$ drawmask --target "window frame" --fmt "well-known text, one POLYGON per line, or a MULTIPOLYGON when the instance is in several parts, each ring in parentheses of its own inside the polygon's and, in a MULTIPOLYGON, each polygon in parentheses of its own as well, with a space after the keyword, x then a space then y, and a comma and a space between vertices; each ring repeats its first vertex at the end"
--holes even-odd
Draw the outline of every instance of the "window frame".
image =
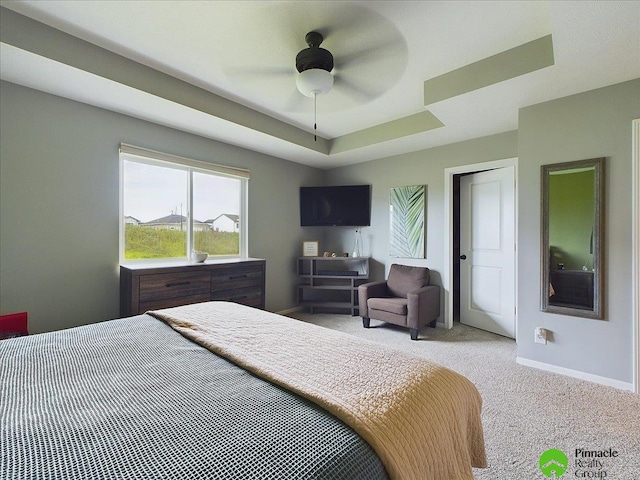
POLYGON ((209 258, 214 259, 248 258, 248 182, 250 178, 249 170, 201 161, 150 150, 121 143, 119 151, 119 260, 121 264, 191 261, 194 251, 193 212, 193 187, 194 173, 199 173, 240 180, 239 245, 239 254, 215 255, 209 258), (187 175, 187 227, 186 256, 142 259, 125 259, 125 229, 124 196, 124 161, 130 161, 155 166, 185 171, 187 175))

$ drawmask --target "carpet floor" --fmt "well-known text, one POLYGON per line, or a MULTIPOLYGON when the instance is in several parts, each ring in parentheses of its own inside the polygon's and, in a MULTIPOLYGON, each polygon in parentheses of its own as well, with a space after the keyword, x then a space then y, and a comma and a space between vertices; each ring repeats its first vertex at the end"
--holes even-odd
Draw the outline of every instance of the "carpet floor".
POLYGON ((347 315, 296 313, 289 315, 306 322, 337 330, 423 357, 463 374, 475 384, 483 398, 483 424, 489 468, 473 470, 476 480, 528 480, 549 478, 540 471, 539 458, 548 449, 560 449, 567 457, 568 468, 560 478, 590 478, 622 480, 640 480, 640 395, 516 364, 516 346, 514 340, 456 323, 452 330, 424 328, 418 341, 410 341, 408 330, 372 320, 370 329, 363 329, 360 317, 347 315), (618 456, 609 456, 613 450, 618 456))

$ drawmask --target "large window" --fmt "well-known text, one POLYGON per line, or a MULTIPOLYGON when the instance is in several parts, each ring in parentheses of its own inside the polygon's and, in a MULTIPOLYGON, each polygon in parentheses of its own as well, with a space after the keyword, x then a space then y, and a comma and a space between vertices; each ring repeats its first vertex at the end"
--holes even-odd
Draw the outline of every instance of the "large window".
POLYGON ((247 257, 246 198, 249 171, 211 164, 146 150, 122 144, 120 149, 121 195, 120 232, 120 261, 181 258, 189 258, 192 252, 207 252, 210 257, 247 257))

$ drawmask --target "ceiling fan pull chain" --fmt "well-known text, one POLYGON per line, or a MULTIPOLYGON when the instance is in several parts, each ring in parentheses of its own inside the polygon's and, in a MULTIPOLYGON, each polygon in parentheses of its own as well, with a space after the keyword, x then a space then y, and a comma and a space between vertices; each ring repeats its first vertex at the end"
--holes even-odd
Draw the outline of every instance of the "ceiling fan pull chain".
POLYGON ((318 93, 314 93, 314 141, 317 141, 317 94, 318 93))

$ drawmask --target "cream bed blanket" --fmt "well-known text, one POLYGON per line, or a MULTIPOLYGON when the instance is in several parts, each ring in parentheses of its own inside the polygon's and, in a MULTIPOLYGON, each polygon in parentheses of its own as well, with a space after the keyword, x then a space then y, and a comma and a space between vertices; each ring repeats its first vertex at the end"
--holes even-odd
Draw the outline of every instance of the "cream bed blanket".
POLYGON ((339 332, 249 307, 225 302, 210 302, 147 312, 166 322, 177 331, 213 352, 270 381, 286 388, 318 404, 347 424, 369 443, 381 459, 391 479, 423 480, 473 480, 472 467, 486 467, 486 461, 481 420, 481 397, 472 383, 464 377, 448 369, 415 356, 339 332))

